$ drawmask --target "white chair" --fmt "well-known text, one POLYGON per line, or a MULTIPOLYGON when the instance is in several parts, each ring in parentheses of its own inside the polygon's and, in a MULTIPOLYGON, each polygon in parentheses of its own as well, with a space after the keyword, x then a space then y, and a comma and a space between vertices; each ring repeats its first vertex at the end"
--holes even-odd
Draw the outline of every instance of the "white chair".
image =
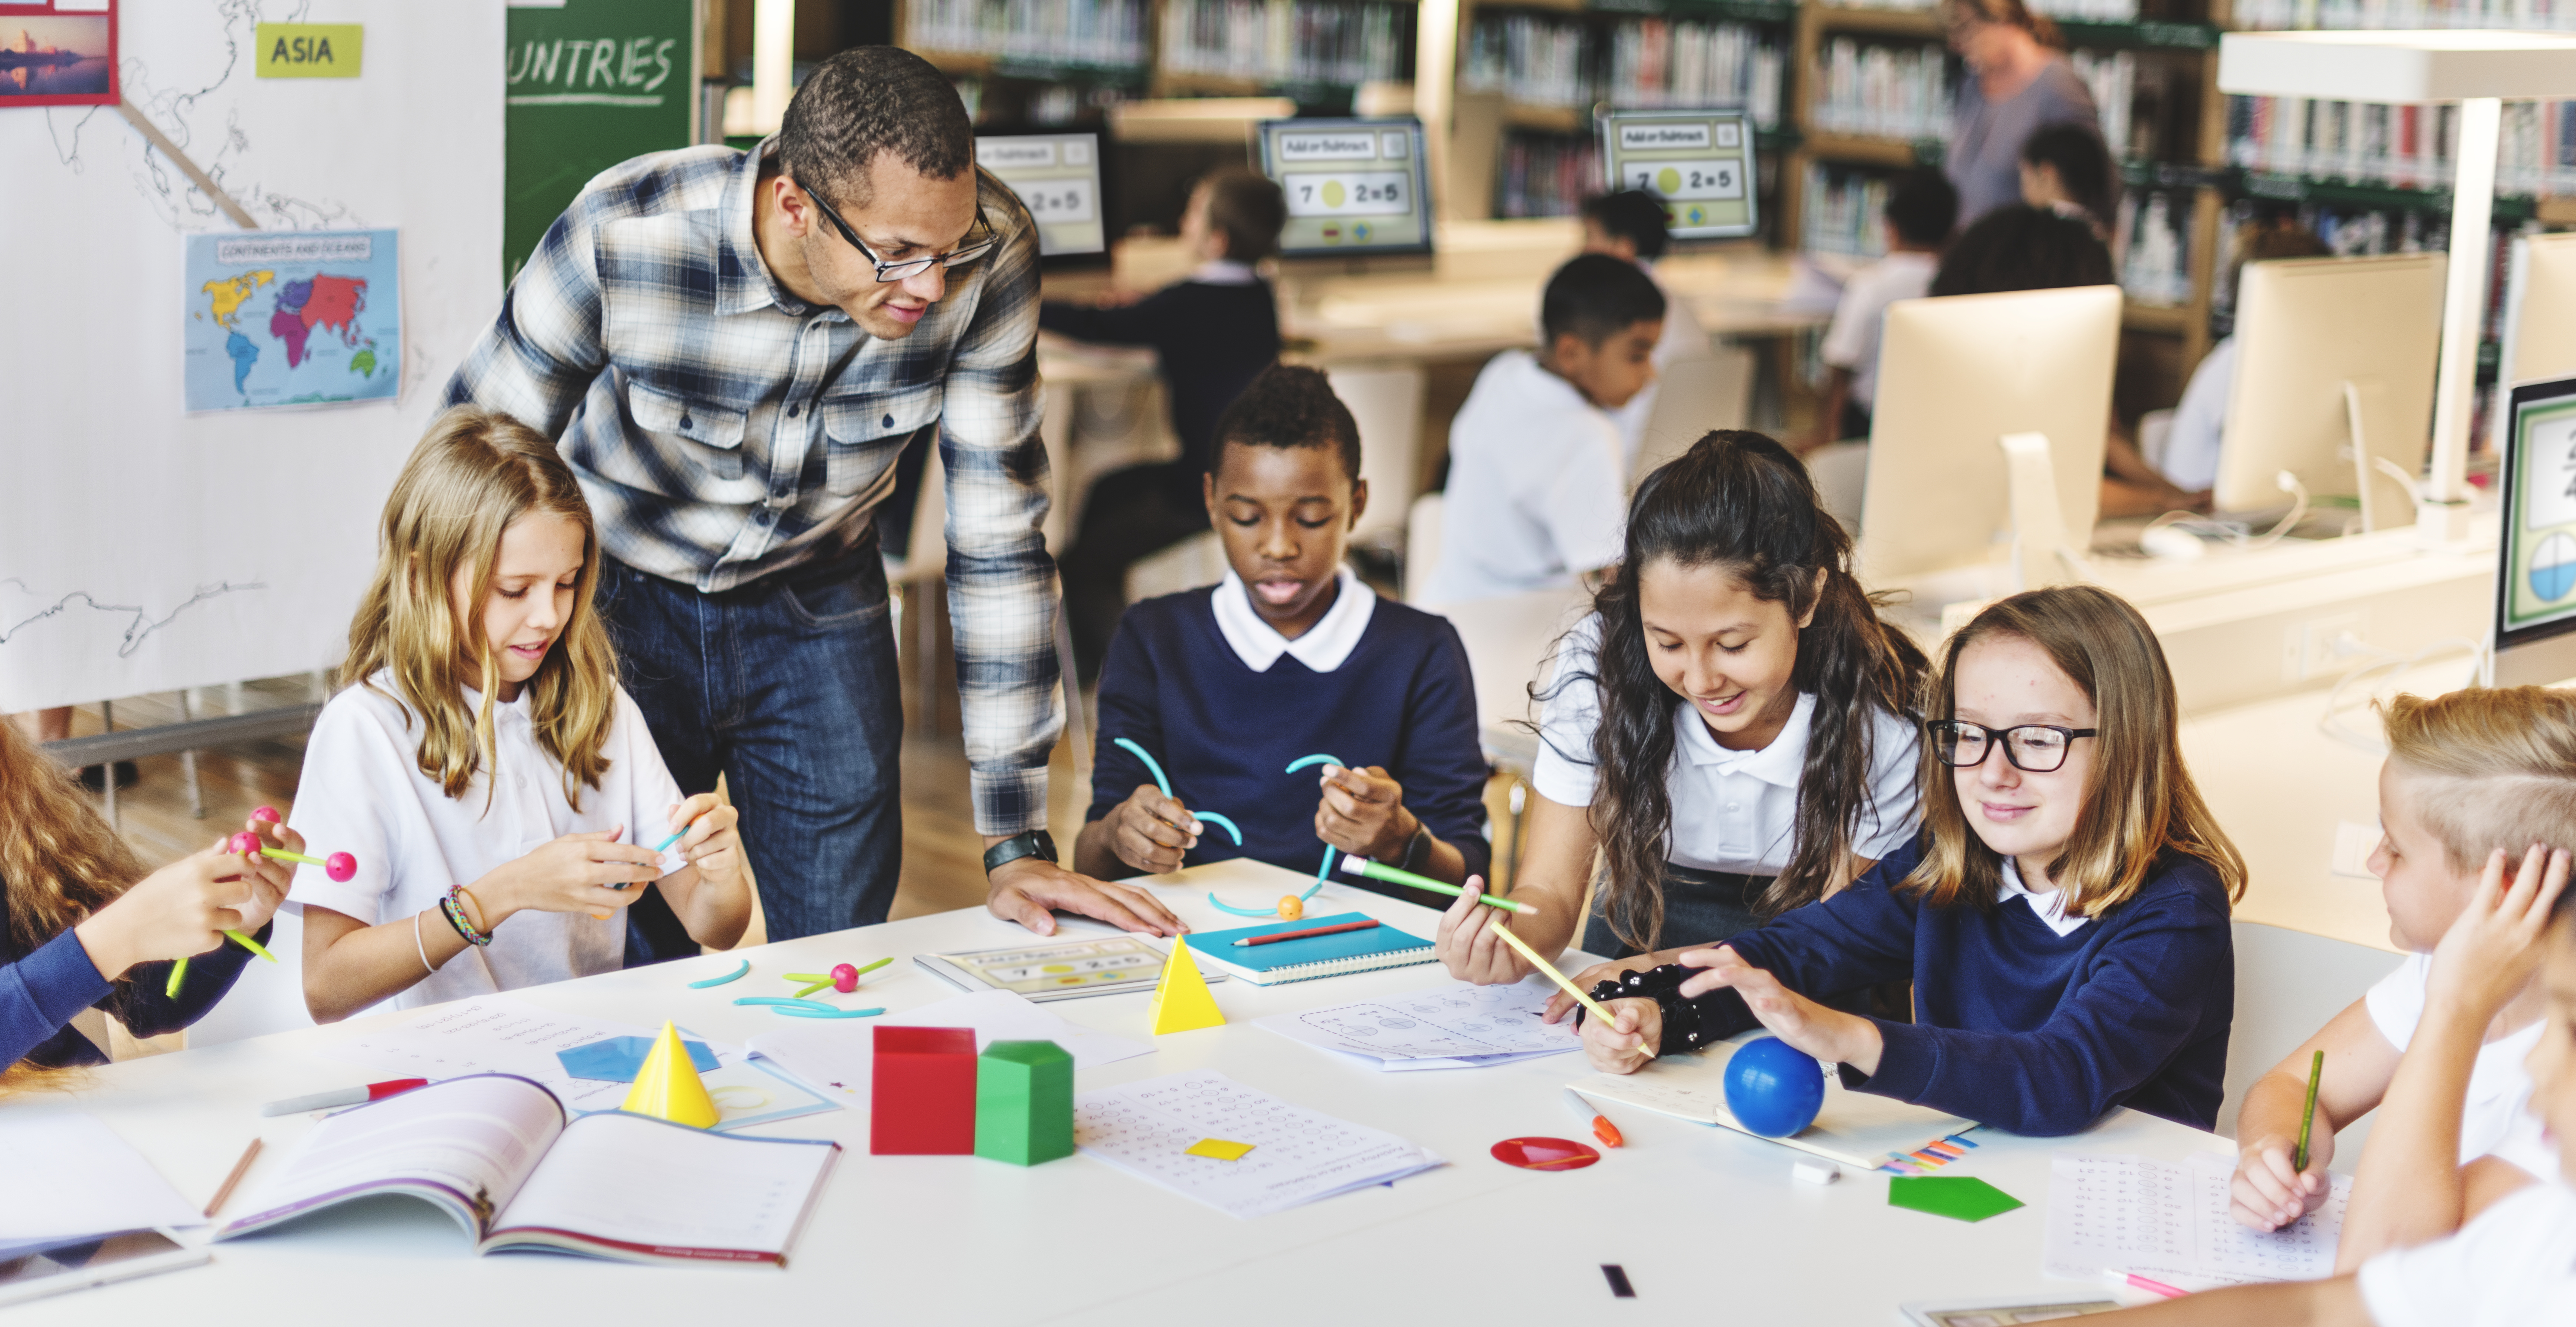
POLYGON ((1370 488, 1370 504, 1354 536, 1404 528, 1410 504, 1418 491, 1420 440, 1427 377, 1418 366, 1331 367, 1326 371, 1332 390, 1354 414, 1363 447, 1362 476, 1370 488))
MULTIPOLYGON (((2232 1138, 2246 1088, 2397 966, 2402 957, 2388 951, 2260 923, 2236 922, 2233 926, 2235 970, 2235 1011, 2229 1046, 2224 1099, 2215 1129, 2232 1138)), ((2357 1158, 2373 1117, 2367 1116, 2338 1134, 2333 1169, 2348 1174, 2357 1158)))
POLYGON ((1655 393, 1628 476, 1631 488, 1652 470, 1684 453, 1697 440, 1712 430, 1733 430, 1747 428, 1754 368, 1753 355, 1739 346, 1713 348, 1710 354, 1680 357, 1664 369, 1653 389, 1655 393))
POLYGON ((1866 441, 1845 441, 1826 445, 1809 454, 1805 459, 1823 506, 1856 536, 1859 529, 1867 481, 1869 445, 1866 441))
POLYGON ((1445 522, 1445 492, 1434 491, 1415 498, 1407 514, 1403 588, 1406 602, 1417 605, 1422 603, 1425 589, 1431 584, 1439 562, 1445 522))

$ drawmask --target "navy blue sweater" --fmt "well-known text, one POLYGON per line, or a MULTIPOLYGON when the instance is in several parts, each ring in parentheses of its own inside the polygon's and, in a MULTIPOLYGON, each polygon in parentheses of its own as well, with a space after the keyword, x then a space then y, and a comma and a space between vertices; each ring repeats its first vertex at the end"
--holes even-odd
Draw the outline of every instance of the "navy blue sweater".
MULTIPOLYGON (((1357 647, 1332 673, 1317 673, 1289 653, 1258 674, 1243 662, 1219 631, 1212 605, 1214 586, 1135 603, 1122 617, 1102 670, 1090 820, 1099 820, 1153 778, 1140 761, 1112 742, 1124 736, 1159 760, 1184 806, 1227 815, 1246 835, 1240 848, 1216 825, 1206 826, 1188 865, 1246 856, 1312 875, 1325 848, 1314 832, 1319 770, 1284 773, 1286 765, 1308 754, 1329 753, 1355 767, 1382 766, 1404 788, 1403 801, 1437 837, 1461 851, 1470 874, 1485 875, 1491 863, 1482 798, 1488 768, 1481 752, 1469 662, 1455 630, 1445 619, 1380 597, 1357 647)), ((1417 890, 1388 887, 1337 873, 1341 881, 1439 906, 1451 900, 1417 890)))
MULTIPOLYGON (((106 1057, 69 1021, 83 1009, 94 1005, 114 1016, 136 1038, 160 1035, 186 1027, 218 1003, 233 985, 250 953, 227 940, 218 950, 194 957, 177 998, 165 996, 168 962, 138 963, 122 986, 102 976, 73 931, 66 930, 28 953, 21 953, 0 925, 0 1033, 0 1069, 24 1059, 45 1067, 104 1063, 106 1057)), ((273 926, 253 937, 265 944, 273 926)))
MULTIPOLYGON (((2213 1128, 2221 1101, 2233 1004, 2231 906, 2217 874, 2200 860, 2168 853, 2135 897, 2062 938, 2018 898, 1992 907, 1926 907, 1916 893, 1894 889, 1922 858, 1922 839, 1883 859, 1854 886, 1728 941, 1742 959, 1809 997, 1897 979, 1914 982, 1915 1023, 1878 1022, 1885 1045, 1877 1072, 1864 1080, 1845 1070, 1847 1085, 2032 1136, 2079 1132, 2113 1107, 2125 1106, 2205 1130, 2213 1128)), ((1702 998, 1726 1036, 1757 1024, 1732 990, 1702 998)))

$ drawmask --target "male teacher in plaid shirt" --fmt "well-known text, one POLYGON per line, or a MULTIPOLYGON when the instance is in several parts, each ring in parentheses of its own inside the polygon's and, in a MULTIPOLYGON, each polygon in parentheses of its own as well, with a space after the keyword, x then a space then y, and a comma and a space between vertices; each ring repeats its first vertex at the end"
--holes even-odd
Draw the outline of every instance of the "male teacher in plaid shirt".
MULTIPOLYGON (((774 941, 886 920, 901 858, 898 674, 874 510, 895 490, 895 460, 913 437, 935 433, 947 475, 948 590, 977 829, 986 837, 990 911, 1048 935, 1056 908, 1167 936, 1180 924, 1145 892, 1062 870, 1045 829, 1049 753, 1061 729, 1053 635, 1058 581, 1039 528, 1049 501, 1034 347, 1039 287, 1035 227, 1011 191, 976 168, 971 121, 947 80, 917 55, 867 46, 828 60, 800 86, 775 137, 748 154, 713 145, 642 156, 599 175, 552 227, 447 389, 447 399, 508 412, 556 437, 597 518, 603 556, 597 603, 620 651, 622 677, 683 791, 709 791, 725 775, 774 941)), ((630 907, 629 964, 697 952, 654 891, 630 907)), ((633 839, 658 842, 661 826, 630 826, 633 839)))

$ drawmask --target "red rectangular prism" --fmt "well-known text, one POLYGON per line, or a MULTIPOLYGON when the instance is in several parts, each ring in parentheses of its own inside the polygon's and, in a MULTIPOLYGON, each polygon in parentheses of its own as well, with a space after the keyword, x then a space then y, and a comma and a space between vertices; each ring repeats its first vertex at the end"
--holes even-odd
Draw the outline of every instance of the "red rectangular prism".
POLYGON ((977 1049, 974 1031, 965 1028, 875 1027, 870 1150, 872 1154, 971 1154, 975 1150, 977 1049))

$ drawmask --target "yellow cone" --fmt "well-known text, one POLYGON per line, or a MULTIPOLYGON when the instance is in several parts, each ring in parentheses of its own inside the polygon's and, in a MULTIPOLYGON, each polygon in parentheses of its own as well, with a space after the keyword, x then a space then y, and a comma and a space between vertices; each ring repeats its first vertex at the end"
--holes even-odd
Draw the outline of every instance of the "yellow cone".
POLYGON ((697 1128, 708 1128, 719 1122, 720 1113, 708 1094, 674 1025, 669 1021, 644 1060, 620 1109, 697 1128))
POLYGON ((1152 1035, 1160 1035, 1223 1025, 1226 1021, 1192 959, 1185 938, 1176 936, 1154 997, 1151 1011, 1152 1035))

